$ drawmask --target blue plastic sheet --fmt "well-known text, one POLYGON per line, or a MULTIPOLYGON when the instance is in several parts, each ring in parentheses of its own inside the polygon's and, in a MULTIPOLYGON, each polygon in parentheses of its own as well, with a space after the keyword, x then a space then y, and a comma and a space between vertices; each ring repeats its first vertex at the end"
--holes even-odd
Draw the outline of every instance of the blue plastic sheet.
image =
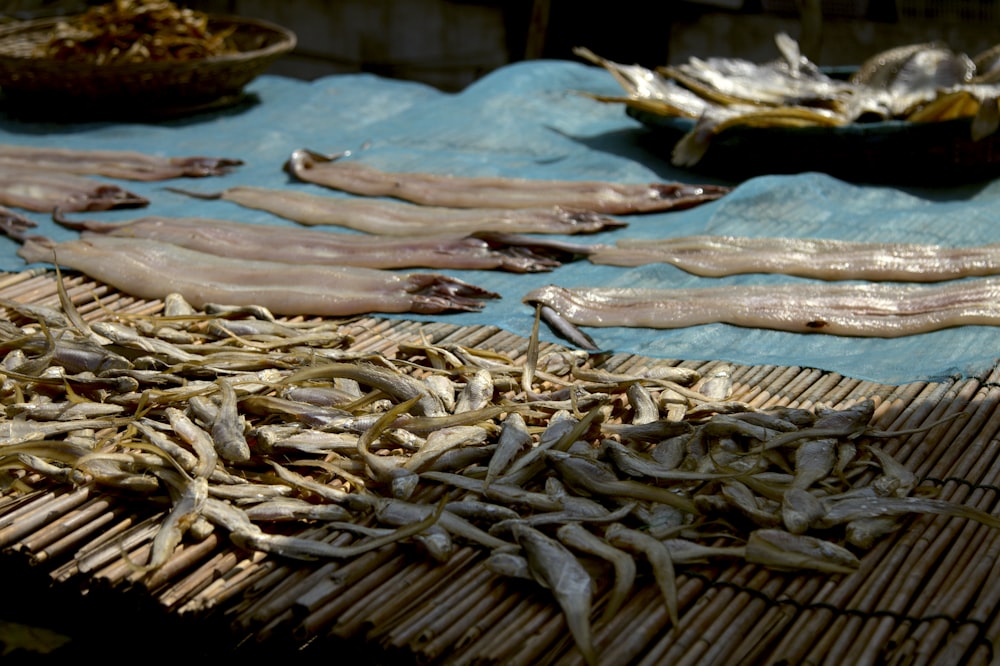
MULTIPOLYGON (((127 149, 166 155, 209 155, 242 158, 246 164, 225 177, 165 183, 206 192, 238 185, 286 188, 341 196, 313 185, 293 181, 281 168, 293 149, 306 147, 323 152, 354 151, 353 158, 386 170, 639 182, 666 180, 716 183, 720 181, 672 168, 668 155, 651 148, 650 132, 616 105, 599 103, 579 93, 620 94, 619 85, 603 70, 573 62, 537 61, 503 67, 456 95, 422 85, 365 75, 343 75, 307 82, 272 76, 261 76, 248 87, 251 102, 230 109, 159 123, 110 123, 50 124, 0 116, 0 143, 91 149, 127 149)), ((688 210, 627 217, 628 228, 571 240, 602 244, 624 237, 656 238, 700 233, 920 242, 961 245, 1000 241, 996 222, 1000 181, 929 191, 849 184, 818 172, 785 176, 766 176, 744 181, 723 199, 688 210)), ((812 367, 885 384, 981 375, 993 367, 1000 352, 1000 327, 965 327, 897 339, 865 339, 745 329, 722 324, 671 330, 608 328, 587 330, 603 348, 664 358, 812 367)), ((694 277, 665 264, 623 269, 577 262, 548 273, 521 275, 479 271, 442 271, 503 294, 478 313, 403 317, 420 321, 441 320, 460 325, 493 324, 527 337, 535 314, 520 300, 526 292, 544 285, 681 287, 797 281, 790 277, 757 275, 715 279, 694 277)), ((164 183, 121 183, 152 200, 147 209, 75 214, 101 220, 123 221, 144 215, 193 216, 295 226, 274 216, 223 201, 197 200, 164 190, 164 183)), ((25 268, 14 241, 0 238, 0 270, 15 271, 25 268)), ((44 235, 63 240, 75 236, 40 214, 29 214, 44 235)), ((541 332, 545 340, 558 341, 549 331, 541 332)))

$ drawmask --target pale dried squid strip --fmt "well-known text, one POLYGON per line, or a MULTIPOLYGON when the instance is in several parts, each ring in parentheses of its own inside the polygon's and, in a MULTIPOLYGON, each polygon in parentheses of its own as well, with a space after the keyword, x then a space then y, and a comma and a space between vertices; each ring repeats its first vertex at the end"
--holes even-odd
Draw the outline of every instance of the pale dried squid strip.
POLYGON ((968 277, 1000 274, 1000 243, 971 247, 947 247, 933 244, 856 242, 827 239, 763 238, 701 235, 666 239, 621 239, 613 246, 599 245, 588 259, 597 265, 636 266, 654 263, 668 263, 693 274, 710 277, 755 273, 773 273, 827 280, 854 280, 932 282, 968 277))
POLYGON ((241 165, 242 161, 238 159, 195 156, 185 157, 166 157, 131 151, 94 150, 88 151, 68 149, 8 145, 0 144, 0 168, 28 169, 34 171, 99 175, 108 177, 142 181, 155 181, 181 177, 200 177, 221 175, 229 172, 231 167, 241 165))
POLYGON ((482 308, 482 299, 499 297, 493 293, 457 279, 434 273, 401 274, 375 269, 243 260, 211 255, 152 240, 95 235, 88 238, 56 243, 44 238, 28 238, 18 254, 28 262, 54 262, 77 270, 133 296, 149 299, 161 299, 171 292, 179 293, 196 308, 209 303, 263 306, 275 314, 337 316, 374 312, 398 312, 435 313, 453 310, 477 310, 482 308))
POLYGON ((223 199, 245 207, 265 211, 307 226, 335 225, 382 236, 421 236, 446 234, 503 233, 569 234, 592 233, 626 226, 625 222, 585 210, 577 210, 556 206, 516 209, 485 208, 463 209, 438 206, 420 206, 408 203, 381 200, 325 196, 297 191, 244 186, 237 186, 215 193, 197 193, 177 188, 165 188, 171 191, 206 199, 223 199))
POLYGON ((392 197, 423 205, 463 208, 502 208, 515 209, 557 206, 606 214, 628 214, 664 211, 691 207, 720 198, 731 189, 725 186, 672 183, 627 184, 594 181, 549 180, 495 177, 469 177, 423 173, 389 173, 353 161, 343 161, 308 150, 300 149, 293 152, 285 167, 288 172, 301 180, 360 195, 392 197))
POLYGON ((56 208, 66 211, 86 211, 145 206, 148 200, 113 184, 71 174, 55 172, 40 172, 25 168, 0 165, 0 205, 8 205, 39 212, 49 212, 56 208))
POLYGON ((821 284, 743 285, 679 289, 607 288, 565 288, 552 285, 531 291, 522 299, 527 303, 543 303, 574 325, 602 327, 643 327, 660 329, 679 328, 714 323, 727 323, 739 326, 805 333, 822 333, 846 336, 894 338, 963 325, 1000 326, 1000 278, 984 278, 931 286, 867 284, 821 284))

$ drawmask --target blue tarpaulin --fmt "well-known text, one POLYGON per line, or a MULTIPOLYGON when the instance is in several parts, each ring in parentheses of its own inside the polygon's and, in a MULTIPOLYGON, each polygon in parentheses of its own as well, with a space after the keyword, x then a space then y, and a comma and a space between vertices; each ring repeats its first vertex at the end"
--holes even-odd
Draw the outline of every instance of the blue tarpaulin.
MULTIPOLYGON (((196 154, 240 158, 246 163, 225 177, 167 183, 208 193, 241 184, 343 196, 290 178, 281 168, 293 149, 306 148, 328 153, 353 150, 352 158, 385 170, 631 182, 670 181, 724 183, 670 166, 669 155, 651 147, 650 130, 626 114, 620 105, 598 103, 579 92, 620 95, 619 85, 602 69, 567 61, 537 61, 504 66, 460 93, 445 93, 424 85, 365 75, 341 75, 308 82, 266 75, 249 84, 247 104, 169 121, 60 124, 0 116, 0 143, 87 149, 124 149, 171 156, 196 154)), ((629 223, 624 229, 571 239, 577 242, 609 243, 619 238, 653 238, 697 234, 810 237, 968 245, 1000 241, 996 220, 1000 204, 1000 181, 926 190, 848 183, 821 173, 760 176, 738 184, 728 196, 695 209, 621 218, 629 223)), ((593 328, 587 331, 604 349, 674 359, 814 367, 884 384, 979 375, 991 369, 1000 355, 1000 328, 972 326, 895 339, 868 339, 754 330, 719 324, 672 330, 593 328)), ((796 282, 798 277, 755 275, 702 279, 665 264, 631 268, 592 265, 585 261, 565 265, 549 273, 523 274, 477 271, 442 271, 503 294, 478 313, 432 316, 390 316, 463 325, 492 324, 524 336, 530 335, 534 312, 520 301, 526 292, 542 285, 675 287, 796 282)), ((149 208, 77 214, 73 216, 120 222, 144 215, 193 216, 296 226, 273 215, 217 200, 198 200, 164 190, 165 183, 120 183, 151 200, 149 208)), ((0 270, 17 271, 25 268, 14 241, 0 238, 0 270)), ((31 214, 41 234, 62 240, 76 235, 51 223, 46 214, 31 214)), ((543 330, 545 340, 559 339, 543 330)))

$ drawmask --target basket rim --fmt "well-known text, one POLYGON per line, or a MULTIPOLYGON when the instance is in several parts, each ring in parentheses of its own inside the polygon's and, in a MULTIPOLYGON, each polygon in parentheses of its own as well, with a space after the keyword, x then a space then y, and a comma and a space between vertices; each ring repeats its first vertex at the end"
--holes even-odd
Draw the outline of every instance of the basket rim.
MULTIPOLYGON (((225 14, 208 14, 209 23, 233 24, 258 28, 278 36, 278 41, 263 48, 240 52, 179 61, 167 60, 96 65, 92 63, 78 62, 44 57, 26 56, 0 52, 0 61, 11 63, 58 63, 71 69, 76 68, 94 69, 99 68, 103 71, 120 71, 145 70, 189 64, 197 65, 234 63, 252 59, 274 57, 293 50, 297 44, 297 36, 292 30, 266 20, 225 14)), ((5 40, 19 35, 41 31, 80 15, 50 17, 13 22, 0 28, 0 49, 5 40)))

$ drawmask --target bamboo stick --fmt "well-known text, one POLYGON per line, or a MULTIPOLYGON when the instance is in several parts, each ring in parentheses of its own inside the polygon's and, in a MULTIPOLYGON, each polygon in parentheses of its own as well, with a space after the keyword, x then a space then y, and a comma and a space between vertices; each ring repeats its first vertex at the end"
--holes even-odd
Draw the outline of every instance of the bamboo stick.
POLYGON ((179 615, 204 613, 221 606, 238 595, 242 595, 249 586, 258 581, 277 566, 273 561, 266 560, 267 555, 261 552, 255 552, 242 558, 225 574, 213 581, 177 610, 179 615))
POLYGON ((361 579, 386 566, 388 562, 402 563, 403 555, 398 547, 390 547, 367 553, 363 556, 347 561, 330 573, 316 578, 311 586, 302 585, 291 606, 297 616, 308 617, 331 602, 336 600, 348 589, 361 579))
POLYGON ((472 664, 483 663, 504 663, 522 638, 535 631, 537 627, 559 612, 550 601, 530 592, 522 591, 521 596, 522 601, 507 617, 484 635, 482 640, 469 648, 469 655, 465 661, 472 664))
POLYGON ((514 601, 504 585, 500 584, 487 587, 487 594, 479 597, 473 605, 469 607, 468 612, 456 620, 451 626, 447 627, 425 645, 420 651, 422 655, 435 660, 444 656, 450 657, 454 653, 473 641, 475 636, 482 633, 482 628, 491 618, 490 612, 493 608, 502 607, 505 599, 509 598, 514 601))
POLYGON ((396 567, 404 561, 404 556, 395 544, 386 548, 386 553, 380 558, 360 558, 348 564, 340 572, 345 576, 348 568, 362 561, 365 566, 350 570, 352 574, 349 584, 344 584, 335 596, 331 596, 327 601, 305 616, 297 615, 300 618, 293 631, 296 638, 302 640, 322 633, 340 638, 351 637, 341 632, 336 622, 343 612, 355 604, 360 599, 391 577, 396 567))
POLYGON ((33 555, 40 550, 91 521, 97 515, 103 512, 110 506, 110 501, 106 498, 94 497, 88 499, 78 507, 71 510, 61 517, 43 524, 36 530, 20 539, 16 546, 16 550, 33 555))
POLYGON ((15 511, 0 520, 0 548, 7 547, 81 505, 88 499, 91 491, 89 487, 83 487, 76 490, 52 497, 48 499, 43 495, 30 505, 31 509, 25 507, 25 511, 15 511))
POLYGON ((200 593, 215 581, 224 577, 239 561, 238 555, 232 551, 222 552, 217 551, 204 561, 192 572, 182 578, 166 589, 159 593, 157 600, 166 610, 172 611, 200 593))
POLYGON ((125 514, 124 508, 115 507, 94 515, 90 520, 56 540, 40 549, 34 550, 30 559, 35 566, 52 559, 60 557, 79 545, 86 539, 125 514))
POLYGON ((742 590, 738 596, 744 597, 732 606, 741 610, 734 613, 730 622, 723 622, 721 617, 717 624, 715 640, 705 639, 710 644, 706 651, 698 661, 692 661, 685 655, 687 662, 696 666, 702 664, 730 664, 742 641, 746 641, 748 632, 752 627, 760 622, 772 603, 764 599, 773 599, 787 583, 783 576, 775 576, 772 572, 760 571, 750 586, 760 594, 751 594, 742 590))
POLYGON ((514 606, 522 601, 514 594, 500 581, 499 585, 493 589, 493 596, 483 598, 483 602, 487 604, 483 614, 452 643, 453 652, 448 659, 456 664, 461 664, 464 653, 478 642, 483 635, 490 629, 511 613, 514 606))
POLYGON ((182 574, 202 562, 219 545, 219 535, 214 532, 196 543, 181 544, 162 566, 144 575, 134 576, 133 580, 151 592, 173 582, 176 577, 182 577, 177 583, 183 582, 185 578, 182 574))
POLYGON ((694 605, 683 614, 680 624, 674 632, 674 637, 669 648, 659 658, 667 663, 685 663, 685 658, 697 660, 701 652, 708 647, 714 638, 720 620, 731 621, 733 613, 739 610, 733 600, 739 593, 738 589, 747 586, 754 578, 762 573, 757 566, 744 564, 738 568, 735 566, 724 571, 716 581, 726 584, 712 586, 700 596, 694 605))
POLYGON ((128 551, 144 541, 151 540, 155 535, 163 514, 159 513, 152 516, 138 523, 134 523, 131 518, 124 521, 119 525, 120 530, 110 531, 98 539, 94 547, 88 546, 85 553, 78 553, 76 557, 76 569, 81 573, 93 575, 96 570, 110 562, 120 558, 122 553, 128 551))
MULTIPOLYGON (((340 567, 343 563, 336 561, 330 561, 313 568, 283 565, 272 574, 260 581, 250 592, 250 598, 256 600, 241 615, 241 619, 237 620, 241 627, 246 628, 268 621, 276 615, 290 609, 297 601, 299 597, 340 567)), ((340 545, 350 541, 351 537, 343 533, 333 544, 340 545)))
POLYGON ((415 652, 433 651, 437 646, 427 647, 438 640, 440 635, 447 632, 460 633, 470 620, 475 619, 470 610, 481 597, 489 598, 490 581, 496 577, 482 566, 471 566, 464 573, 462 569, 477 555, 473 549, 467 548, 455 554, 450 562, 434 568, 432 572, 423 575, 404 592, 397 593, 397 599, 380 607, 374 604, 367 614, 366 623, 367 629, 366 636, 370 641, 385 633, 388 627, 400 625, 407 617, 420 617, 423 621, 421 627, 406 644, 415 652), (446 596, 445 591, 449 577, 463 581, 454 594, 446 596), (443 608, 445 612, 440 614, 426 611, 429 605, 433 611, 443 608))
POLYGON ((414 596, 419 596, 422 591, 421 586, 407 585, 408 581, 421 577, 425 578, 424 585, 432 585, 443 578, 447 570, 437 563, 425 560, 415 562, 406 560, 405 556, 397 563, 384 567, 379 578, 373 580, 368 593, 358 599, 335 618, 334 627, 337 636, 348 637, 362 636, 367 639, 369 634, 378 628, 380 624, 372 617, 381 612, 387 614, 391 617, 405 616, 410 608, 414 596))
MULTIPOLYGON (((467 588, 470 581, 478 581, 483 584, 494 575, 482 567, 469 567, 458 571, 446 578, 437 590, 406 617, 383 631, 376 631, 371 634, 372 638, 380 638, 382 643, 395 647, 404 647, 418 640, 420 633, 427 630, 428 625, 436 621, 449 610, 453 599, 467 588)), ((463 562, 468 560, 467 554, 463 554, 463 562)))

